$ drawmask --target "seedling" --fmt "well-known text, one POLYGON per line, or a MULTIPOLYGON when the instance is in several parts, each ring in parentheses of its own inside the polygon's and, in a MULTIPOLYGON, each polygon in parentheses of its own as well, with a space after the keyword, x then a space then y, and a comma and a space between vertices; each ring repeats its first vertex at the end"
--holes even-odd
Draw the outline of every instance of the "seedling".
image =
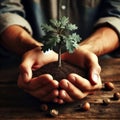
POLYGON ((53 50, 55 46, 56 47, 57 45, 58 51, 58 67, 61 67, 61 54, 62 46, 65 45, 65 49, 70 53, 73 53, 75 48, 78 46, 78 41, 79 43, 81 39, 79 35, 78 36, 75 32, 71 32, 77 29, 79 28, 74 24, 69 23, 69 18, 68 18, 64 16, 59 19, 57 21, 56 19, 52 19, 50 20, 50 24, 46 24, 42 25, 42 28, 45 33, 45 34, 42 39, 44 41, 43 44, 44 44, 43 48, 42 48, 44 52, 49 50, 53 50))

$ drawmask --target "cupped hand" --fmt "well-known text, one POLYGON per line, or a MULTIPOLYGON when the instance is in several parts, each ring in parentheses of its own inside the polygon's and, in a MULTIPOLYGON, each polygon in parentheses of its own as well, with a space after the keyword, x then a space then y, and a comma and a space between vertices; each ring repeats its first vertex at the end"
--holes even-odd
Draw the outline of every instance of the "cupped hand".
POLYGON ((59 95, 60 98, 63 99, 64 102, 71 102, 82 99, 83 98, 97 90, 101 88, 102 86, 102 84, 100 76, 101 68, 98 62, 98 57, 93 53, 87 50, 85 50, 81 47, 77 49, 76 49, 74 53, 70 54, 69 53, 65 53, 62 55, 62 59, 72 63, 73 64, 80 66, 80 67, 88 70, 88 77, 86 78, 84 78, 74 73, 69 74, 67 79, 64 79, 60 81, 59 85, 61 89, 59 95))
POLYGON ((40 46, 29 51, 24 54, 22 62, 20 66, 20 73, 18 79, 18 86, 26 91, 26 92, 39 99, 42 101, 44 101, 48 102, 53 101, 53 99, 57 97, 59 93, 58 88, 59 86, 58 81, 54 80, 52 76, 47 74, 39 75, 41 76, 35 77, 33 79, 32 74, 33 70, 35 70, 47 64, 48 63, 55 61, 57 61, 57 54, 55 52, 51 51, 44 53, 41 51, 40 46))
POLYGON ((27 84, 24 80, 23 78, 22 80, 22 75, 19 75, 18 84, 19 87, 23 89, 23 90, 36 98, 37 98, 41 101, 47 102, 51 102, 52 101, 53 103, 53 99, 57 97, 58 97, 59 93, 58 92, 58 81, 54 80, 53 80, 52 76, 48 74, 45 74, 40 76, 33 78, 32 77, 28 83, 27 84))

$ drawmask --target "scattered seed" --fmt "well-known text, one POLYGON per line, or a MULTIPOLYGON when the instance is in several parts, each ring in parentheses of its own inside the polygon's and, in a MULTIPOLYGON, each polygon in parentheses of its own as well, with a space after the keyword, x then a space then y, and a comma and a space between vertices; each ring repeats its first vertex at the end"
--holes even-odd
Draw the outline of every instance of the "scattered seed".
POLYGON ((85 102, 82 107, 82 108, 84 111, 88 111, 90 108, 90 103, 89 102, 85 102))
POLYGON ((110 99, 106 98, 104 99, 103 100, 103 104, 106 105, 110 104, 110 99))
POLYGON ((53 110, 50 110, 50 115, 54 117, 58 116, 59 112, 59 111, 55 109, 51 109, 53 110))
POLYGON ((116 94, 115 92, 113 96, 114 100, 119 100, 120 98, 120 93, 118 92, 116 92, 116 94))
POLYGON ((105 82, 105 84, 104 85, 106 90, 111 91, 114 89, 114 84, 111 82, 105 82))
POLYGON ((48 109, 48 105, 46 104, 41 104, 40 107, 42 111, 47 111, 48 109))

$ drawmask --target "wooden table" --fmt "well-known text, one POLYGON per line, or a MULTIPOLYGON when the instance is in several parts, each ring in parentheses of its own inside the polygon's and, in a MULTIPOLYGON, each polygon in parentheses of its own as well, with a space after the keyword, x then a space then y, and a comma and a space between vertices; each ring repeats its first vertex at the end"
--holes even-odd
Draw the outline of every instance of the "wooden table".
POLYGON ((120 120, 120 100, 112 100, 114 92, 120 92, 120 59, 105 59, 100 61, 100 63, 102 67, 101 77, 104 85, 105 80, 106 81, 111 81, 115 85, 115 89, 113 91, 109 91, 101 90, 97 92, 93 95, 91 95, 84 99, 79 102, 69 104, 61 105, 50 104, 48 105, 50 109, 55 108, 59 110, 60 114, 55 118, 48 116, 48 112, 44 112, 40 110, 40 102, 27 94, 25 92, 18 88, 16 83, 18 74, 18 68, 14 67, 12 68, 0 69, 0 120, 54 120, 52 119, 59 120, 76 120, 74 119, 82 120, 80 119, 89 120, 96 120, 100 119, 109 120, 120 120), (90 102, 92 108, 88 111, 80 111, 75 109, 77 105, 81 104, 81 103, 85 102, 86 101, 90 102), (102 102, 104 98, 110 98, 111 100, 110 104, 106 106, 102 104, 102 102))

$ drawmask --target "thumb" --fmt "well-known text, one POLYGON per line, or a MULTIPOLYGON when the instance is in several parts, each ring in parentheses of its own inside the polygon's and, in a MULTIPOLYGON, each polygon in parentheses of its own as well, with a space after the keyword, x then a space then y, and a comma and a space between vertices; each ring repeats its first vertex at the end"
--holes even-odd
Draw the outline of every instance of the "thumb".
POLYGON ((32 70, 29 64, 26 64, 24 61, 20 66, 20 73, 21 77, 25 83, 31 82, 30 81, 32 77, 32 70))
POLYGON ((99 84, 100 80, 100 76, 101 68, 98 61, 98 57, 94 54, 90 54, 89 52, 88 56, 89 54, 88 59, 89 57, 87 65, 88 69, 89 67, 88 76, 89 80, 92 86, 93 85, 99 84))
POLYGON ((89 74, 89 78, 90 82, 92 85, 96 85, 99 81, 100 77, 101 67, 99 65, 95 66, 97 65, 93 66, 90 68, 89 74))

